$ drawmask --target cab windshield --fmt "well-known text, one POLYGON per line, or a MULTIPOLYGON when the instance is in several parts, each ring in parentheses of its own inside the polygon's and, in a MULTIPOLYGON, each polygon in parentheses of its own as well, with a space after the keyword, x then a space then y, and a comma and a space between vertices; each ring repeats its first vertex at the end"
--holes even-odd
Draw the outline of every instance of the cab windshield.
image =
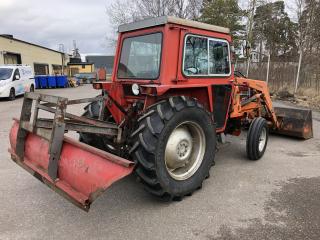
POLYGON ((9 68, 0 68, 0 80, 6 80, 10 78, 12 74, 12 72, 13 70, 9 68))
POLYGON ((159 78, 161 56, 162 40, 162 33, 152 33, 154 34, 142 35, 144 36, 131 37, 124 39, 122 47, 121 55, 117 73, 119 78, 128 79, 144 79, 153 80, 159 78))

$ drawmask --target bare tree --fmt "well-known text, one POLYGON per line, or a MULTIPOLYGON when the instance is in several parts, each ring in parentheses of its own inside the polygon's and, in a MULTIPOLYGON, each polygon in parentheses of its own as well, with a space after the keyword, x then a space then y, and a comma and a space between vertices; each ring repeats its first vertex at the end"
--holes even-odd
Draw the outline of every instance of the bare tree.
POLYGON ((248 15, 247 26, 247 32, 246 47, 247 63, 247 67, 246 76, 250 75, 249 74, 250 62, 250 54, 252 46, 253 39, 253 35, 252 31, 254 22, 254 16, 256 8, 257 0, 250 0, 249 3, 248 15))
POLYGON ((138 14, 137 7, 134 1, 130 0, 117 0, 117 1, 110 5, 107 9, 107 15, 111 24, 116 27, 119 25, 134 21, 140 20, 140 16, 138 14))
POLYGON ((151 17, 168 16, 174 16, 187 19, 196 19, 200 14, 201 5, 203 0, 116 0, 111 6, 107 8, 107 14, 108 18, 114 29, 114 33, 108 35, 107 40, 110 44, 110 46, 114 47, 116 43, 115 33, 119 25, 140 20, 146 19, 151 17))
POLYGON ((297 42, 299 57, 298 67, 296 76, 295 83, 294 93, 296 93, 298 88, 299 82, 300 72, 302 60, 304 44, 305 40, 305 32, 301 23, 301 20, 302 16, 305 6, 305 0, 295 0, 296 8, 296 16, 298 24, 298 35, 297 42))
POLYGON ((199 17, 202 0, 118 0, 110 6, 107 10, 107 14, 109 15, 110 22, 115 26, 126 23, 144 19, 152 17, 164 16, 165 15, 171 16, 175 16, 188 19, 194 19, 199 17))

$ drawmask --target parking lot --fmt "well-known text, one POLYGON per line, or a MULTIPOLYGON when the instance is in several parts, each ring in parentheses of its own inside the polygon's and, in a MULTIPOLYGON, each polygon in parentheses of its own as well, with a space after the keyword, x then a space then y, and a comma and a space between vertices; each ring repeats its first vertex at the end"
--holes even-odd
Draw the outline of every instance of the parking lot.
MULTIPOLYGON (((115 184, 108 190, 92 205, 89 213, 82 211, 45 186, 10 160, 8 135, 13 117, 19 117, 23 98, 19 97, 14 101, 0 100, 0 204, 0 239, 163 239, 320 239, 320 113, 313 112, 314 139, 305 141, 274 135, 270 136, 266 153, 261 160, 254 162, 247 160, 245 153, 245 133, 238 137, 228 137, 227 142, 216 155, 216 165, 210 170, 211 176, 204 183, 203 188, 179 202, 164 203, 157 200, 145 192, 134 176, 130 176, 115 184)), ((40 90, 44 93, 64 96, 72 99, 96 96, 98 92, 87 85, 76 88, 40 90)), ((70 112, 81 114, 82 106, 73 106, 70 112)))

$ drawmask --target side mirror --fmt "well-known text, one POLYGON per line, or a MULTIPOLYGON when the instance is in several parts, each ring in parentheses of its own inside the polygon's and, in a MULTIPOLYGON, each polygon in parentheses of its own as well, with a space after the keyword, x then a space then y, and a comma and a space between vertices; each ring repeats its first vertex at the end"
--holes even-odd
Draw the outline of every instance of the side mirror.
POLYGON ((20 78, 20 76, 19 75, 15 75, 14 81, 15 80, 19 80, 20 78))

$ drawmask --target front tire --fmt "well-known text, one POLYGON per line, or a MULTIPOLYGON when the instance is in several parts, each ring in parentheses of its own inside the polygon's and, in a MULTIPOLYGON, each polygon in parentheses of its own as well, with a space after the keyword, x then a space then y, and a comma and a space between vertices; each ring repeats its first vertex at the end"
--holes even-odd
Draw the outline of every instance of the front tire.
POLYGON ((15 90, 16 89, 12 88, 10 89, 9 98, 10 102, 11 101, 15 100, 16 95, 15 94, 15 90))
POLYGON ((247 157, 251 160, 259 160, 263 155, 266 149, 268 140, 268 129, 267 122, 264 118, 260 117, 258 117, 253 120, 249 128, 247 135, 246 147, 247 157))
POLYGON ((148 110, 138 121, 138 129, 131 134, 134 144, 130 151, 131 156, 137 164, 136 173, 148 192, 165 200, 179 200, 186 195, 190 195, 196 190, 202 187, 202 183, 209 175, 209 169, 213 165, 215 154, 216 137, 215 126, 209 113, 196 100, 183 97, 173 97, 169 99, 162 101, 152 106, 148 110))

